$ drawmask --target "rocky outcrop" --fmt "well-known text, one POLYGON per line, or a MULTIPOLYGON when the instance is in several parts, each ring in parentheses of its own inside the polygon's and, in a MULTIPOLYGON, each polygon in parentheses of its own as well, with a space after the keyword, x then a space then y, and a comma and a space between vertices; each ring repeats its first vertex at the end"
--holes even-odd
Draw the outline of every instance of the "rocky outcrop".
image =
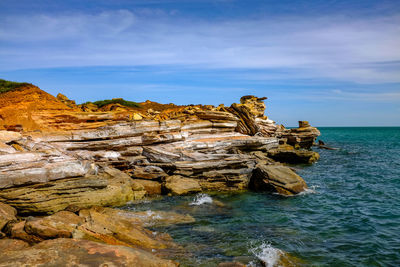
POLYGON ((288 129, 283 129, 278 133, 277 134, 278 137, 284 140, 286 144, 293 146, 295 148, 310 149, 315 142, 316 138, 320 135, 320 133, 318 129, 314 127, 311 127, 307 121, 299 121, 299 126, 298 128, 288 129))
POLYGON ((319 160, 320 157, 318 153, 310 150, 300 149, 294 149, 292 146, 288 145, 282 145, 278 147, 279 148, 269 150, 268 152, 268 156, 276 161, 284 163, 295 164, 311 164, 319 160))
POLYGON ((69 206, 74 205, 81 208, 89 207, 94 205, 113 206, 119 206, 133 200, 135 195, 132 189, 131 178, 121 171, 107 167, 103 168, 97 167, 96 165, 88 166, 83 165, 82 162, 63 157, 56 157, 53 162, 48 163, 49 154, 38 153, 16 153, 1 156, 3 160, 0 165, 0 201, 15 207, 20 213, 51 213, 63 210, 69 206))
POLYGON ((299 193, 305 190, 307 186, 304 180, 288 167, 277 165, 268 165, 258 164, 255 170, 252 175, 249 187, 254 190, 259 191, 269 191, 276 192, 283 195, 294 195, 299 193))
POLYGON ((34 246, 25 248, 21 246, 19 250, 10 250, 2 252, 0 259, 0 266, 25 266, 28 262, 30 266, 104 266, 104 264, 111 266, 126 266, 149 267, 168 267, 179 266, 174 262, 169 260, 165 260, 157 257, 148 252, 138 249, 129 247, 109 245, 86 240, 59 238, 57 239, 44 241, 34 246))

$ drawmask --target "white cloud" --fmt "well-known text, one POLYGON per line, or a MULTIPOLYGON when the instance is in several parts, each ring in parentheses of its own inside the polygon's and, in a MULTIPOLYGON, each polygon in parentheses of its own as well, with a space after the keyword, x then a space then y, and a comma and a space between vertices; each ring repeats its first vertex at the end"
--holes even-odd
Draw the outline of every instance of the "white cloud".
MULTIPOLYGON (((122 66, 174 64, 204 68, 296 69, 296 78, 329 78, 337 80, 364 83, 400 82, 400 16, 377 18, 320 17, 315 18, 295 17, 285 17, 255 20, 206 21, 185 19, 156 10, 146 10, 135 13, 125 10, 113 11, 96 14, 43 15, 29 16, 3 16, 0 20, 0 69, 5 70, 30 68, 92 66, 122 66), (390 67, 382 66, 380 62, 397 62, 390 67)), ((268 79, 270 74, 260 74, 254 75, 253 79, 268 79)))

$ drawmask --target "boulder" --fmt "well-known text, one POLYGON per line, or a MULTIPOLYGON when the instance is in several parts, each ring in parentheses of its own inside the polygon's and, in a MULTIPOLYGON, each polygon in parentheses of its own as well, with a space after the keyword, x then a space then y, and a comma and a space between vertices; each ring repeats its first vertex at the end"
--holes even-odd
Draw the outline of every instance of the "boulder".
POLYGON ((0 232, 6 224, 10 221, 16 220, 16 216, 17 212, 14 208, 6 204, 0 202, 0 232))
POLYGON ((166 190, 170 193, 174 195, 182 195, 200 192, 202 189, 198 181, 194 179, 189 178, 185 178, 181 176, 177 175, 173 175, 166 178, 164 186, 166 190))
POLYGON ((305 182, 302 178, 289 168, 285 166, 275 165, 268 165, 258 164, 251 177, 250 181, 249 188, 255 191, 267 191, 276 192, 282 195, 292 195, 297 194, 308 188, 305 182))
POLYGON ((61 211, 49 216, 41 218, 37 218, 27 221, 24 228, 27 233, 38 236, 44 239, 57 238, 63 237, 68 238, 72 237, 72 233, 77 227, 79 225, 83 223, 84 219, 75 214, 71 212, 65 211, 61 211))
POLYGON ((139 184, 143 186, 144 190, 146 191, 146 195, 150 196, 153 195, 160 195, 161 193, 161 183, 157 182, 158 181, 145 180, 135 179, 134 182, 139 184))
POLYGON ((59 238, 57 239, 44 241, 32 247, 3 252, 0 258, 0 266, 28 266, 124 266, 147 267, 173 267, 179 265, 171 260, 164 260, 142 250, 128 247, 110 245, 84 240, 59 238))

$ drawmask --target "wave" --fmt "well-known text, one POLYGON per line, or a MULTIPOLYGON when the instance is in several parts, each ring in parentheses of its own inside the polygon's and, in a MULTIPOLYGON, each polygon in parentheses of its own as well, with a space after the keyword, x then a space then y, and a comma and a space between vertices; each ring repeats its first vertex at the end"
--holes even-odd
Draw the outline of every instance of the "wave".
MULTIPOLYGON (((250 252, 260 260, 263 262, 266 267, 272 267, 277 266, 278 263, 280 258, 283 253, 280 249, 275 248, 268 242, 263 242, 262 244, 256 247, 250 248, 250 252)), ((255 266, 255 264, 251 263, 249 263, 248 267, 255 266)))
POLYGON ((193 201, 188 204, 191 205, 196 205, 196 206, 204 204, 209 204, 213 203, 213 199, 208 195, 203 193, 199 193, 201 194, 196 195, 193 201))

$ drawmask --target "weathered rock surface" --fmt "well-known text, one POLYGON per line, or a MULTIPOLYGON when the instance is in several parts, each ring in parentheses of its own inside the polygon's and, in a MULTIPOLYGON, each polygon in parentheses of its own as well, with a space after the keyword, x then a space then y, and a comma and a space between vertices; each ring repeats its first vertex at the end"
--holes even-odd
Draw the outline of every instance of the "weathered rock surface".
POLYGON ((16 216, 17 212, 14 208, 6 204, 0 202, 0 232, 6 224, 10 221, 16 220, 16 216))
POLYGON ((164 234, 154 233, 144 228, 143 225, 144 219, 139 215, 125 211, 120 211, 98 207, 93 208, 80 211, 79 216, 85 219, 85 222, 76 229, 73 234, 74 238, 86 239, 116 245, 121 245, 140 248, 147 250, 155 249, 178 248, 178 246, 173 243, 168 235, 164 234))
POLYGON ((149 253, 142 250, 128 247, 110 245, 84 240, 59 238, 57 239, 44 241, 32 247, 9 251, 2 252, 0 259, 0 266, 14 267, 15 266, 25 266, 29 263, 29 266, 120 266, 153 267, 169 267, 178 266, 173 261, 161 259, 149 253))
POLYGON ((258 164, 255 170, 252 175, 250 182, 250 188, 257 191, 269 191, 276 192, 283 195, 292 195, 297 194, 305 190, 307 186, 305 182, 302 178, 289 168, 284 166, 276 165, 268 165, 258 164))
POLYGON ((174 176, 170 176, 166 179, 165 186, 166 190, 172 194, 175 195, 182 195, 200 192, 202 189, 198 181, 194 179, 189 178, 185 178, 181 176, 177 175, 172 175, 174 176))
POLYGON ((28 243, 21 240, 5 238, 6 239, 0 239, 0 250, 1 256, 3 252, 4 253, 11 251, 18 251, 29 247, 29 245, 28 243))
MULTIPOLYGON (((14 185, 18 183, 19 187, 12 187, 10 182, 5 173, 2 179, 8 182, 3 184, 4 189, 0 190, 0 201, 14 207, 21 213, 52 213, 63 210, 71 205, 81 208, 87 208, 95 205, 106 206, 120 206, 134 199, 134 192, 132 189, 130 177, 118 170, 107 168, 98 170, 97 175, 88 173, 84 176, 72 177, 66 177, 53 181, 47 181, 47 177, 36 176, 37 180, 33 177, 29 180, 30 176, 25 175, 21 172, 16 171, 16 173, 10 175, 16 179, 11 180, 14 185), (21 173, 22 177, 18 176, 21 173)), ((69 176, 69 172, 60 172, 55 173, 69 176)), ((28 173, 32 170, 28 168, 28 173)), ((38 172, 42 173, 41 168, 38 172)))
POLYGON ((27 221, 25 224, 24 230, 29 234, 38 236, 44 239, 59 238, 68 238, 72 237, 72 233, 78 226, 84 222, 84 219, 75 214, 71 212, 65 211, 61 211, 49 216, 41 218, 37 218, 27 221))
POLYGON ((33 244, 43 241, 43 238, 39 237, 35 235, 28 234, 25 230, 25 227, 26 221, 19 221, 21 222, 16 222, 10 223, 6 225, 5 231, 8 235, 9 236, 14 239, 19 239, 24 241, 32 245, 33 244))
POLYGON ((161 195, 162 191, 162 188, 161 183, 157 182, 158 181, 145 180, 135 179, 134 182, 140 184, 146 192, 146 195, 150 196, 155 195, 161 195))

